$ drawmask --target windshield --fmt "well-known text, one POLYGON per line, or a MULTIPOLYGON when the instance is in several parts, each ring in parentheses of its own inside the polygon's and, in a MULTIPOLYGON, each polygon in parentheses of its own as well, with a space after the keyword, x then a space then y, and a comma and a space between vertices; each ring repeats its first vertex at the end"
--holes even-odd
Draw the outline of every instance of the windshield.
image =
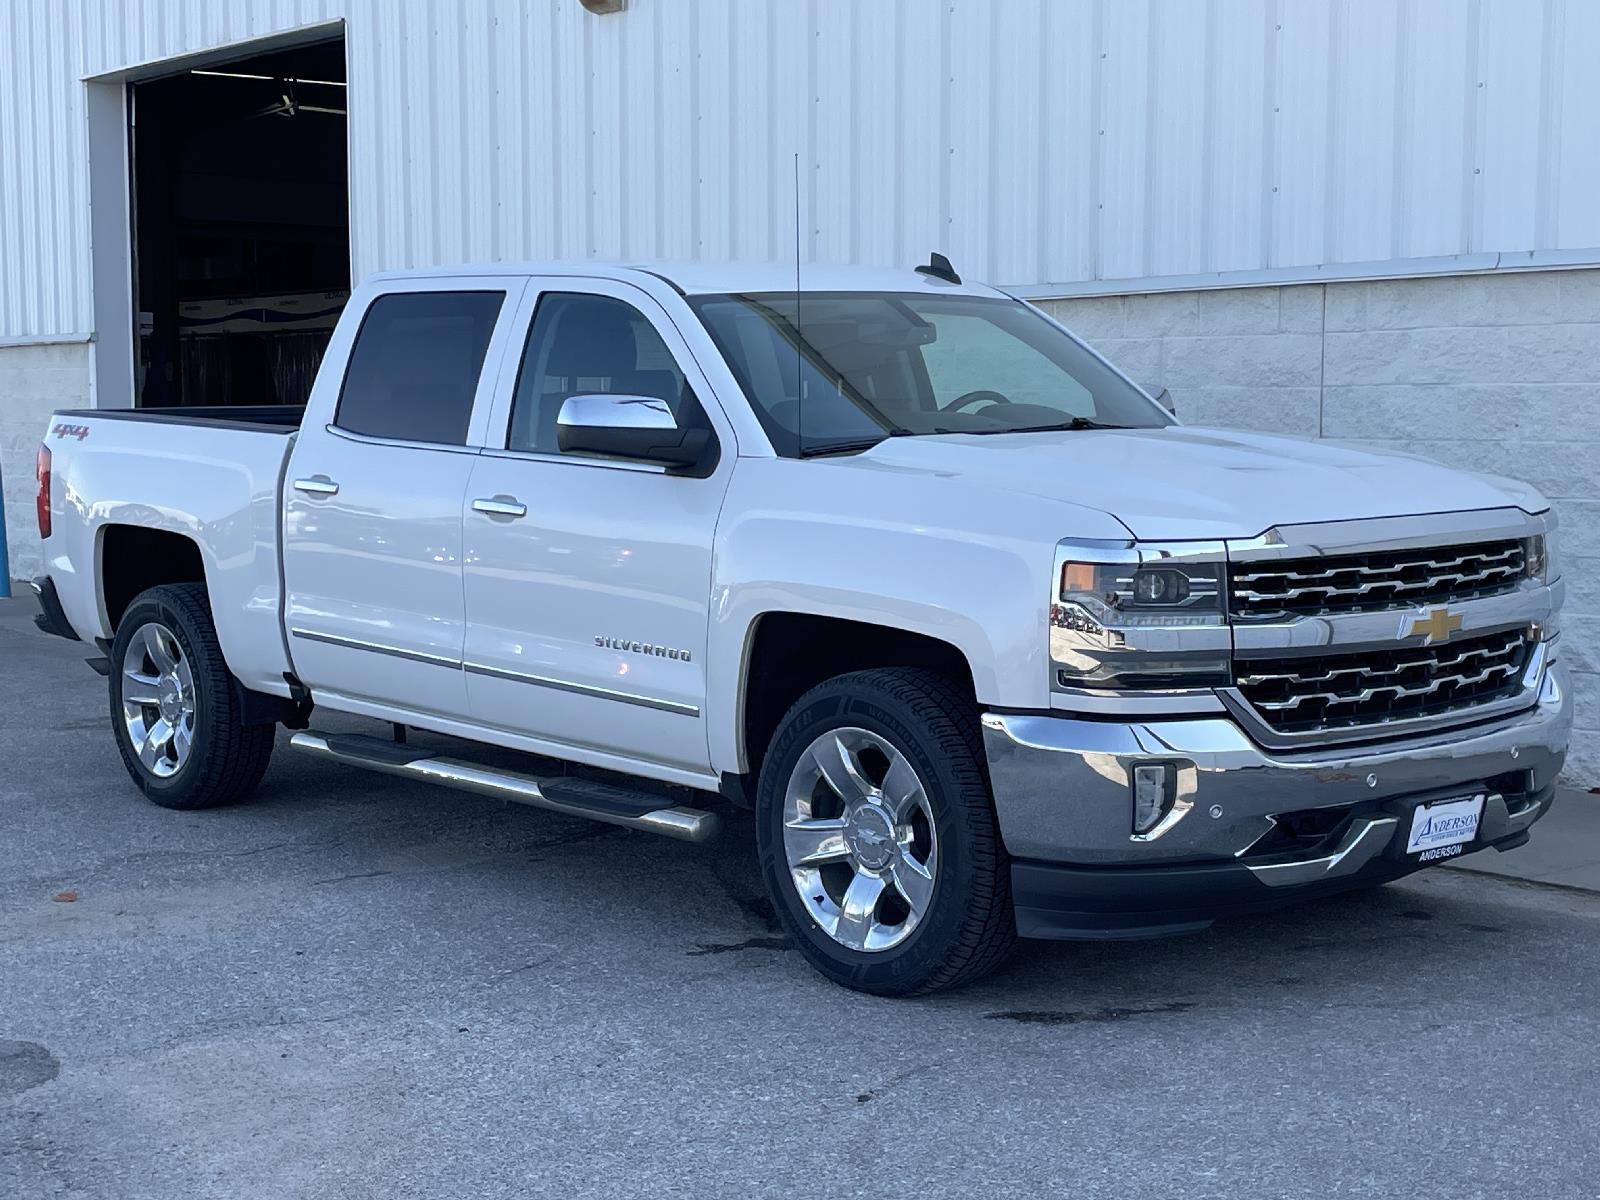
POLYGON ((690 301, 722 351, 779 453, 788 457, 865 449, 889 436, 1002 433, 1108 427, 1159 427, 1171 423, 1168 415, 1091 352, 1023 302, 1000 298, 860 293, 800 293, 801 338, 796 334, 795 293, 691 296, 690 301))

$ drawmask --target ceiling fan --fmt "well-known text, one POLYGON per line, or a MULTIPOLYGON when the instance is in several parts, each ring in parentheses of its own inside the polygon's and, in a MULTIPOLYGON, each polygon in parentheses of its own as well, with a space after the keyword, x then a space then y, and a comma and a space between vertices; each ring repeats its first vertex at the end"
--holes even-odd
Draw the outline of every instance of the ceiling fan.
POLYGON ((274 102, 250 114, 250 119, 271 116, 293 117, 301 113, 317 113, 346 116, 346 108, 306 103, 298 98, 296 86, 299 81, 291 78, 278 78, 273 81, 279 92, 279 98, 274 102))

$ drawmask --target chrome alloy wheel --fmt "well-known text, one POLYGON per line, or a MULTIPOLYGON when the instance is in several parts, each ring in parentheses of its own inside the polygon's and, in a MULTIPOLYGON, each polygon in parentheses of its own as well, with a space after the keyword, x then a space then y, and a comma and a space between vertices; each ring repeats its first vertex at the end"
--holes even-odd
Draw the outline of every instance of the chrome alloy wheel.
POLYGON ((121 666, 121 696, 124 721, 131 747, 145 768, 158 778, 170 778, 186 764, 192 751, 198 698, 191 667, 171 629, 152 621, 137 629, 128 643, 121 666))
POLYGON ((852 950, 874 952, 890 949, 906 939, 929 911, 937 875, 937 843, 932 811, 922 782, 905 756, 885 739, 864 729, 844 726, 818 736, 801 755, 787 784, 783 815, 784 846, 792 883, 811 918, 838 943, 852 950))

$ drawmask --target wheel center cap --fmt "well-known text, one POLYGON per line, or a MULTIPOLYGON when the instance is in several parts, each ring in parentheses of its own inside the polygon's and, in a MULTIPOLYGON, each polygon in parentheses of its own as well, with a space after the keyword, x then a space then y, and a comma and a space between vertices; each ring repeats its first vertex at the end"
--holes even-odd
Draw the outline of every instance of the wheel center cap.
POLYGON ((179 690, 176 684, 168 684, 162 688, 159 696, 158 705, 162 718, 167 721, 174 722, 180 716, 182 708, 179 690))
POLYGON ((853 808, 846 817, 845 839, 847 847, 858 862, 869 869, 878 870, 888 865, 896 850, 893 821, 887 812, 877 804, 869 801, 853 808))

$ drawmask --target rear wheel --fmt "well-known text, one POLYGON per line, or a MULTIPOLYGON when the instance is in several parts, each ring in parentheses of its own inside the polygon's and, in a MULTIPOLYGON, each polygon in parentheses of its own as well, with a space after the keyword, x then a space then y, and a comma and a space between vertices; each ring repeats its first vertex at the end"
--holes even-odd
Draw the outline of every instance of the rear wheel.
POLYGON ((204 585, 178 584, 151 588, 133 600, 121 619, 110 654, 109 693, 111 717, 122 759, 131 777, 155 804, 174 809, 198 809, 234 803, 253 792, 269 764, 276 726, 241 724, 233 680, 221 653, 204 585))
POLYGON ((764 878, 785 928, 814 967, 834 981, 859 990, 890 996, 928 992, 969 982, 998 964, 1015 940, 1007 861, 999 842, 972 702, 942 676, 918 669, 885 669, 850 674, 827 681, 800 698, 780 724, 762 769, 758 802, 758 846, 764 878))

